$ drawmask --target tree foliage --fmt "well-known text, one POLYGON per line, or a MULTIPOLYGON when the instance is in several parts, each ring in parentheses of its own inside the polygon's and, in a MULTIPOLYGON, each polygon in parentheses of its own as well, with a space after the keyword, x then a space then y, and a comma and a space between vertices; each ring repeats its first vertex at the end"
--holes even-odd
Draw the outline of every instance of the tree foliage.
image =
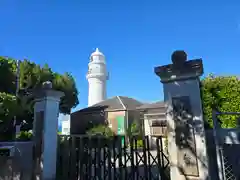
POLYGON ((14 94, 14 93, 16 89, 15 80, 16 82, 16 64, 14 60, 9 58, 1 57, 0 58, 0 92, 4 92, 7 93, 14 94))
POLYGON ((47 81, 51 81, 53 84, 53 89, 58 90, 64 92, 65 96, 61 99, 60 106, 60 112, 66 114, 66 113, 70 113, 71 109, 71 108, 76 107, 77 104, 78 106, 78 93, 74 79, 69 73, 60 74, 52 71, 52 69, 48 67, 47 63, 42 67, 31 62, 26 60, 25 60, 21 63, 20 70, 20 88, 23 89, 39 89, 43 82, 47 81))
POLYGON ((12 119, 15 113, 16 114, 18 111, 17 100, 15 96, 5 93, 1 93, 0 91, 0 123, 2 123, 6 120, 12 119))
POLYGON ((65 114, 70 113, 71 109, 78 105, 78 93, 74 79, 69 73, 60 74, 52 70, 47 64, 42 67, 28 60, 22 61, 20 67, 20 88, 21 90, 17 100, 15 96, 16 88, 16 81, 17 61, 13 59, 5 57, 0 57, 0 103, 1 109, 0 116, 2 119, 10 119, 17 114, 17 119, 20 120, 33 121, 33 99, 32 92, 37 89, 41 87, 43 82, 47 81, 51 81, 53 84, 53 89, 61 91, 65 93, 65 96, 61 98, 60 107, 60 112, 65 114), (13 108, 16 101, 18 106, 16 110, 13 108))
POLYGON ((140 135, 140 131, 141 127, 139 127, 138 123, 134 122, 128 127, 127 131, 127 135, 130 136, 139 136, 140 135))
POLYGON ((13 118, 14 114, 16 114, 20 111, 19 110, 17 103, 17 100, 15 96, 5 93, 1 93, 0 91, 0 140, 11 139, 13 136, 13 132, 12 134, 13 128, 13 121, 11 121, 13 118))
MULTIPOLYGON (((240 81, 238 77, 234 76, 217 76, 209 75, 208 77, 204 78, 201 82, 201 91, 203 104, 203 108, 205 119, 210 127, 213 127, 212 114, 212 110, 214 109, 218 111, 219 112, 240 112, 240 81)), ((231 128, 236 127, 239 116, 233 115, 221 115, 219 118, 223 128, 231 128)))

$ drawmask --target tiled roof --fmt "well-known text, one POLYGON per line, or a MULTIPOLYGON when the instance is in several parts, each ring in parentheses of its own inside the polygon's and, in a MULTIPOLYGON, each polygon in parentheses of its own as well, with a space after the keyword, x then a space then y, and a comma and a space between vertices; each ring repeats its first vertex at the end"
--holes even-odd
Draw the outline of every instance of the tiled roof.
POLYGON ((144 103, 144 104, 137 100, 129 97, 123 96, 116 96, 96 104, 90 107, 85 108, 71 114, 84 113, 90 113, 94 111, 99 111, 104 110, 108 111, 108 110, 112 111, 117 110, 143 110, 152 109, 163 108, 164 110, 165 105, 164 101, 160 101, 153 103, 144 103))
POLYGON ((151 103, 147 103, 142 105, 136 108, 140 110, 141 109, 153 109, 157 108, 155 109, 160 108, 164 108, 165 106, 165 105, 164 101, 157 101, 159 102, 151 103))
POLYGON ((107 106, 107 110, 133 110, 142 105, 143 104, 139 101, 138 101, 135 99, 129 97, 121 96, 116 96, 111 98, 96 104, 90 107, 92 107, 107 106))

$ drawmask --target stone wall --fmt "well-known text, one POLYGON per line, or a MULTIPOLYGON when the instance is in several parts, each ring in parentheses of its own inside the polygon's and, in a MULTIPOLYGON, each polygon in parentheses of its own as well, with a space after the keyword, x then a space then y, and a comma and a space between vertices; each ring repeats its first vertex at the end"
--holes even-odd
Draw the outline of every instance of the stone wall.
POLYGON ((30 142, 0 142, 0 146, 14 146, 15 148, 15 153, 13 157, 0 157, 0 180, 4 180, 11 179, 17 180, 21 178, 20 177, 21 174, 22 178, 21 179, 28 180, 32 179, 31 178, 32 173, 33 169, 33 144, 30 140, 30 142))

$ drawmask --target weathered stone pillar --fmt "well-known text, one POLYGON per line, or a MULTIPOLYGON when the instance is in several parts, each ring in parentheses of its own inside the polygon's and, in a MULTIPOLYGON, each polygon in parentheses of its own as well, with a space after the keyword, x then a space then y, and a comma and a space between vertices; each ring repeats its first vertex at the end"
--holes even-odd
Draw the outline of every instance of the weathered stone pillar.
POLYGON ((36 150, 38 157, 43 152, 43 168, 41 176, 43 180, 55 180, 56 174, 56 169, 57 147, 57 137, 58 123, 59 105, 60 99, 65 93, 53 90, 52 89, 52 84, 49 82, 44 82, 42 90, 36 93, 37 97, 34 109, 35 114, 34 117, 34 125, 33 132, 34 138, 36 145, 36 150))
POLYGON ((168 147, 170 166, 170 172, 171 180, 185 180, 187 179, 202 180, 211 179, 208 176, 208 159, 206 150, 206 146, 204 126, 202 107, 200 92, 200 82, 199 78, 203 73, 203 67, 201 59, 187 61, 187 54, 183 51, 175 51, 172 56, 172 64, 156 67, 155 72, 160 78, 163 84, 164 94, 164 100, 168 105, 167 117, 168 129, 168 147))

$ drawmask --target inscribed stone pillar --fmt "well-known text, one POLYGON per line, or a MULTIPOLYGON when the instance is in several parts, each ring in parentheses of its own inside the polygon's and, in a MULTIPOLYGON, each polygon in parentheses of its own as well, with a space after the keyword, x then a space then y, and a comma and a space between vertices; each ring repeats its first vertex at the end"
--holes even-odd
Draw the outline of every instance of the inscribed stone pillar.
POLYGON ((34 110, 34 114, 33 131, 33 139, 35 144, 36 154, 34 154, 38 157, 40 156, 42 152, 41 145, 43 136, 43 132, 44 116, 44 112, 45 104, 46 104, 43 98, 44 97, 36 99, 35 98, 34 110))
POLYGON ((57 137, 58 123, 59 105, 60 99, 65 93, 57 91, 51 89, 53 85, 49 82, 45 82, 41 90, 36 93, 37 97, 38 97, 36 101, 34 110, 35 112, 34 129, 33 133, 34 135, 34 139, 38 148, 41 150, 37 153, 43 153, 43 163, 42 180, 55 180, 56 172, 57 145, 57 137), (42 148, 42 152, 41 151, 42 148))
POLYGON ((167 113, 168 135, 168 147, 170 166, 170 175, 172 180, 185 180, 189 179, 200 180, 204 180, 209 179, 208 174, 208 159, 206 150, 206 146, 201 98, 200 93, 200 82, 199 78, 203 73, 203 67, 201 59, 187 61, 187 54, 183 51, 175 51, 172 56, 172 64, 156 67, 155 72, 160 78, 163 84, 164 94, 164 100, 168 107, 167 113))

